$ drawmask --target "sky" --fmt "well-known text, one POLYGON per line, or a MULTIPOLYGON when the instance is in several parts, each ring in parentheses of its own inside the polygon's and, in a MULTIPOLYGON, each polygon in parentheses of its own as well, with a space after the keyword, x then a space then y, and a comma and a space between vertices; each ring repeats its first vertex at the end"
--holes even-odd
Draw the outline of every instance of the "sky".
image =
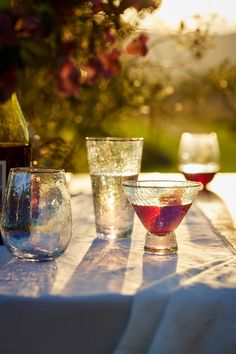
POLYGON ((189 28, 193 28, 196 23, 193 18, 193 14, 199 14, 205 21, 209 20, 212 14, 218 15, 214 22, 214 26, 212 28, 213 32, 219 34, 236 32, 236 0, 162 0, 162 5, 156 12, 156 13, 150 16, 144 21, 143 26, 149 29, 161 28, 168 30, 173 30, 177 28, 181 20, 185 21, 189 28))

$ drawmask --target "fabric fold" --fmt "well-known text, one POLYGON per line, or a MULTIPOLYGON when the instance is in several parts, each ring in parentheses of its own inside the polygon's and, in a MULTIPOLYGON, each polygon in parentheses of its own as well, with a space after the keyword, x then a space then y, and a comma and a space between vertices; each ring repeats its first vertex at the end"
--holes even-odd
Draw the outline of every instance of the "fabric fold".
POLYGON ((201 267, 193 268, 179 274, 172 275, 137 293, 134 298, 131 318, 124 334, 114 354, 185 354, 222 353, 222 346, 227 347, 227 354, 235 353, 236 343, 236 292, 234 288, 236 281, 236 257, 229 256, 218 260, 201 265, 201 267), (229 330, 225 333, 226 327, 229 330))

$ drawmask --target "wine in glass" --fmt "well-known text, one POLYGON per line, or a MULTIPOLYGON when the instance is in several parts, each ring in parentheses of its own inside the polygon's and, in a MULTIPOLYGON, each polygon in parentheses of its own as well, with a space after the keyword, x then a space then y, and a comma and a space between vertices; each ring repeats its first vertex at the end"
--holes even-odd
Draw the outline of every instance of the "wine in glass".
POLYGON ((212 180, 214 176, 220 169, 219 161, 220 157, 220 152, 217 134, 213 132, 211 133, 192 133, 184 132, 181 136, 179 147, 179 169, 184 175, 187 180, 201 182, 204 187, 212 180))

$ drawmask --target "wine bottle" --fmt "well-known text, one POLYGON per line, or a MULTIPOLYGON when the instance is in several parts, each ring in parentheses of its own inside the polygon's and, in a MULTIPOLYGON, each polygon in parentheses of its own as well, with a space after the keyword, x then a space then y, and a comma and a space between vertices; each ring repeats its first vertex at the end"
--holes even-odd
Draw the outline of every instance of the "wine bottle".
MULTIPOLYGON (((30 151, 29 134, 28 127, 18 101, 17 97, 15 93, 13 93, 10 99, 5 102, 0 104, 0 213, 1 213, 3 198, 9 172, 11 168, 16 167, 26 167, 30 166, 30 160, 31 156, 30 151)), ((2 244, 2 239, 0 234, 0 244, 2 244)))

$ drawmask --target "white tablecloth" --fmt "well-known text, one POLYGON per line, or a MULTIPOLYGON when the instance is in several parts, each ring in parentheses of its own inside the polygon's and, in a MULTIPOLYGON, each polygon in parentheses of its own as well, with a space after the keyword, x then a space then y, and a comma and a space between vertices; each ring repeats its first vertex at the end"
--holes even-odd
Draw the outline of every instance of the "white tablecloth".
MULTIPOLYGON (((117 353, 206 353, 209 348, 218 354, 223 347, 235 345, 230 334, 234 335, 236 290, 235 244, 236 196, 236 174, 219 174, 212 183, 212 188, 216 193, 206 193, 199 198, 177 230, 179 249, 178 257, 160 257, 143 254, 145 230, 136 218, 132 240, 121 240, 117 242, 108 242, 96 239, 89 176, 79 176, 71 183, 73 214, 73 237, 66 253, 54 262, 37 264, 25 263, 12 258, 4 247, 0 247, 0 307, 1 329, 0 333, 1 353, 44 354, 52 353, 63 354, 68 353, 95 354, 112 353, 115 348, 117 353), (215 336, 220 331, 227 332, 228 336, 215 336)), ((167 178, 182 178, 174 175, 160 176, 167 178)))

